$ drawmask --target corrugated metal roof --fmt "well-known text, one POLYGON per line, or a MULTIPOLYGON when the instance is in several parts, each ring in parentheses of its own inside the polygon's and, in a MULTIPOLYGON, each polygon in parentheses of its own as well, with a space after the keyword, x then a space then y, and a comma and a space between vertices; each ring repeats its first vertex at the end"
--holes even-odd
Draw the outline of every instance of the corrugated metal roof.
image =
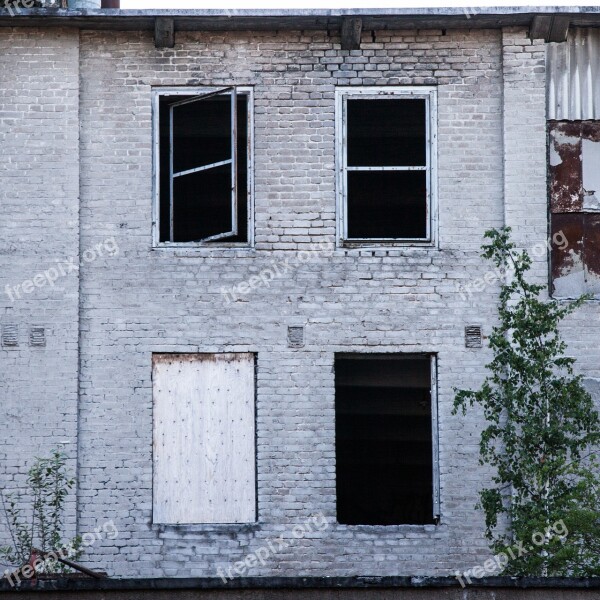
POLYGON ((592 120, 600 118, 600 30, 589 28, 575 28, 570 30, 568 40, 563 43, 552 43, 547 45, 547 54, 548 120, 592 120))

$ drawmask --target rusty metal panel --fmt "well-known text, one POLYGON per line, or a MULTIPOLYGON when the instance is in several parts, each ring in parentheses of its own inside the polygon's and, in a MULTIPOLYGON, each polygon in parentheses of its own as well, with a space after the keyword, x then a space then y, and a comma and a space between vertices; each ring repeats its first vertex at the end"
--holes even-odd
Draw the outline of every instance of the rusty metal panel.
POLYGON ((578 212, 582 210, 583 204, 582 175, 582 155, 581 124, 565 122, 549 123, 549 156, 550 186, 550 207, 552 213, 578 212))
POLYGON ((549 43, 546 48, 547 94, 547 108, 548 120, 592 120, 600 118, 600 62, 597 58, 600 54, 600 30, 596 28, 571 28, 567 42, 560 43, 549 43))
POLYGON ((600 294, 600 214, 583 214, 584 224, 584 236, 583 241, 584 263, 586 287, 586 292, 596 295, 600 294))
POLYGON ((566 214, 553 214, 551 219, 552 239, 564 239, 564 244, 552 244, 551 258, 552 262, 552 272, 553 294, 559 297, 576 297, 586 292, 583 251, 584 239, 584 215, 580 213, 568 213, 566 214))
POLYGON ((600 122, 595 122, 586 121, 581 124, 582 150, 582 178, 583 212, 600 212, 600 122))

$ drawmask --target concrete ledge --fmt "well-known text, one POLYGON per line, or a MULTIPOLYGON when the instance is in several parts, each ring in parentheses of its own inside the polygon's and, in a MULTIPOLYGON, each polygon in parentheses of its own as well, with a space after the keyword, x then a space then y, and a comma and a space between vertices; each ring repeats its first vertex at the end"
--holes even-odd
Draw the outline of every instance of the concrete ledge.
MULTIPOLYGON (((430 597, 461 598, 467 592, 496 593, 500 590, 543 590, 544 597, 571 598, 573 593, 590 591, 593 595, 580 597, 600 598, 600 578, 547 578, 525 577, 494 577, 472 580, 472 584, 463 589, 455 577, 392 577, 361 576, 357 577, 272 577, 238 578, 225 582, 220 578, 172 578, 150 579, 106 579, 102 580, 80 579, 39 580, 35 583, 30 581, 23 582, 18 589, 11 587, 6 579, 0 579, 0 593, 25 595, 53 592, 67 593, 63 598, 78 597, 84 592, 103 592, 99 597, 109 597, 111 592, 146 592, 135 598, 161 598, 167 596, 150 594, 148 592, 175 592, 194 591, 198 592, 219 591, 222 598, 225 591, 260 590, 278 590, 279 597, 294 597, 291 592, 303 590, 321 591, 326 590, 398 590, 424 590, 444 592, 430 597), (553 597, 552 593, 560 594, 553 597), (288 595, 283 594, 284 589, 288 595)), ((85 597, 96 597, 87 593, 85 597)))

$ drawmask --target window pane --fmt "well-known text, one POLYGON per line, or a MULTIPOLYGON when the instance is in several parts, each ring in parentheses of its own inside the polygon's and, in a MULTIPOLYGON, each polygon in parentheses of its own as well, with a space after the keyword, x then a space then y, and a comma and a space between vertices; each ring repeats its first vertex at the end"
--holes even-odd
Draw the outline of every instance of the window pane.
POLYGON ((347 108, 347 128, 348 166, 426 166, 426 101, 422 99, 392 99, 370 100, 348 99, 347 108))
POLYGON ((174 124, 174 169, 175 173, 231 159, 231 94, 226 94, 174 108, 173 114, 174 124))
POLYGON ((362 172, 348 172, 348 188, 347 192, 348 212, 348 237, 373 239, 382 238, 406 238, 425 239, 427 235, 427 205, 426 172, 422 171, 412 172, 362 172))
POLYGON ((180 242, 199 241, 204 238, 230 231, 232 226, 231 211, 231 167, 228 165, 216 168, 176 178, 174 182, 174 242, 180 242))
POLYGON ((430 358, 386 355, 354 356, 335 357, 337 518, 340 523, 376 525, 409 524, 433 523, 433 474, 431 390, 430 358))

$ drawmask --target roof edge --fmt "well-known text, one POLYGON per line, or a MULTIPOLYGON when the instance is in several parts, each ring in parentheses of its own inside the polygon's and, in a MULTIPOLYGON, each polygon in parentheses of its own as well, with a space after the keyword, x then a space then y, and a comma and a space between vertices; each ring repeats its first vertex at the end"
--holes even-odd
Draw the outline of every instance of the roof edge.
MULTIPOLYGON (((21 591, 47 591, 86 590, 115 591, 138 590, 215 590, 238 589, 312 589, 417 588, 454 588, 461 587, 457 577, 430 577, 422 576, 402 577, 359 576, 355 577, 275 577, 235 578, 226 582, 221 578, 172 578, 150 579, 76 579, 38 580, 35 584, 29 581, 21 584, 17 589, 21 591)), ((489 577, 481 579, 472 579, 468 587, 475 589, 498 589, 502 588, 523 589, 600 589, 600 578, 489 577)), ((6 579, 0 579, 0 591, 16 591, 6 579)))
MULTIPOLYGON (((316 17, 444 17, 489 16, 530 15, 538 14, 543 15, 559 14, 588 15, 600 14, 600 6, 531 6, 477 7, 473 6, 455 7, 375 8, 353 9, 83 9, 79 10, 69 9, 36 8, 28 9, 20 8, 17 13, 13 10, 14 18, 41 17, 41 16, 56 17, 67 19, 75 17, 102 18, 108 17, 119 18, 150 17, 203 17, 249 18, 254 17, 295 18, 316 17)), ((12 15, 8 9, 0 7, 0 16, 12 15)))

